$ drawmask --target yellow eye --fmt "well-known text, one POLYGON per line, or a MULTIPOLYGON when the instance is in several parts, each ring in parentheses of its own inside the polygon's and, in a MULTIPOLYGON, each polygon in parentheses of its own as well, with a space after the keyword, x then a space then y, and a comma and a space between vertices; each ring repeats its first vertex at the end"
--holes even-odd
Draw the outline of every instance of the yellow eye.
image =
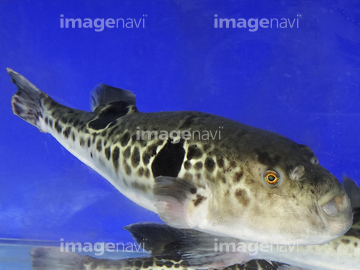
POLYGON ((271 186, 276 186, 274 185, 278 184, 279 180, 279 174, 277 172, 272 170, 269 170, 265 172, 264 179, 267 184, 271 186))

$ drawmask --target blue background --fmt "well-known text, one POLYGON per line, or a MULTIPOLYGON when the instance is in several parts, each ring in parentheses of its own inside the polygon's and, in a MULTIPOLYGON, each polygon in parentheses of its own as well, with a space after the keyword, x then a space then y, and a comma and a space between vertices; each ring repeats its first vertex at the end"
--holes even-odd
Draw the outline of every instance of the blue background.
POLYGON ((131 90, 137 95, 137 105, 140 111, 196 110, 217 114, 254 126, 275 131, 312 148, 322 164, 340 179, 345 172, 359 183, 360 147, 360 75, 360 4, 355 1, 258 1, 44 1, 2 1, 0 3, 0 184, 0 238, 78 241, 119 241, 132 240, 121 228, 131 223, 146 221, 160 221, 156 215, 139 207, 124 197, 106 181, 71 155, 48 134, 42 134, 35 128, 12 114, 10 100, 16 90, 5 70, 7 66, 19 72, 61 104, 89 111, 89 92, 100 82, 131 90), (245 29, 214 29, 214 14, 226 18, 299 18, 299 29, 260 29, 253 33, 245 29), (60 29, 60 13, 66 18, 145 18, 145 29, 105 29, 99 33, 92 29, 60 29))

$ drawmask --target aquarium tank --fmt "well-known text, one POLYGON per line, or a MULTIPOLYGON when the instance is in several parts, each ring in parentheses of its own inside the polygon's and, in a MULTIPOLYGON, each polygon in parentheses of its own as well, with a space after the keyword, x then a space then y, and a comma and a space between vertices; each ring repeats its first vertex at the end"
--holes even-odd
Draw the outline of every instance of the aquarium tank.
POLYGON ((124 250, 99 254, 80 252, 102 258, 128 258, 144 256, 144 250, 139 250, 130 234, 123 229, 127 225, 140 222, 163 222, 156 213, 147 210, 125 197, 105 179, 70 153, 50 135, 39 130, 13 114, 10 100, 17 90, 6 71, 7 67, 20 73, 58 102, 68 107, 90 111, 90 92, 100 83, 130 90, 136 95, 136 107, 142 112, 179 111, 200 111, 222 116, 252 126, 272 131, 311 148, 322 165, 341 181, 345 174, 360 184, 360 4, 355 0, 285 1, 198 1, 144 1, 19 1, 1 0, 0 5, 0 46, 1 50, 0 81, 0 117, 1 121, 0 144, 0 269, 31 269, 30 249, 39 246, 60 246, 66 242, 91 243, 124 243, 124 250))

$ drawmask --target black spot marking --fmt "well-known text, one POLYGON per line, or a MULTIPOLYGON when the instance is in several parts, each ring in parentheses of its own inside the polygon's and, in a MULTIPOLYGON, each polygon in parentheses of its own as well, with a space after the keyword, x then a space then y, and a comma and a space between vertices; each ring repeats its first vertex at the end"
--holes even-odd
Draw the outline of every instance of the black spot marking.
POLYGON ((187 159, 191 160, 192 159, 197 159, 201 157, 203 153, 202 152, 200 148, 196 145, 192 145, 188 147, 187 159))
POLYGON ((51 119, 49 119, 49 126, 52 127, 53 125, 53 120, 51 119))
POLYGON ((222 156, 217 156, 216 159, 217 164, 219 168, 223 168, 224 166, 224 160, 222 156))
POLYGON ((75 119, 74 124, 73 122, 73 126, 77 127, 78 126, 80 121, 78 120, 80 119, 75 119))
POLYGON ((174 264, 172 261, 163 261, 157 260, 159 261, 155 261, 155 265, 159 267, 164 267, 164 266, 166 267, 161 269, 171 268, 174 264))
POLYGON ((195 187, 191 187, 193 188, 190 188, 190 193, 192 194, 196 194, 197 190, 195 187))
POLYGON ((237 172, 235 173, 234 182, 239 182, 243 176, 243 172, 237 172))
POLYGON ((124 166, 125 172, 127 175, 131 175, 131 168, 124 160, 124 166))
POLYGON ((112 154, 112 161, 116 172, 118 171, 119 165, 118 158, 119 160, 119 147, 116 146, 113 151, 112 154))
POLYGON ((82 145, 83 147, 84 143, 85 143, 83 138, 81 136, 80 141, 79 143, 81 147, 82 145))
POLYGON ((143 176, 144 172, 144 168, 142 167, 140 167, 137 172, 138 176, 141 177, 143 176))
POLYGON ((49 120, 48 117, 45 117, 45 122, 47 125, 49 120))
POLYGON ((157 150, 156 152, 158 146, 155 143, 154 145, 150 145, 144 153, 143 152, 142 159, 144 164, 147 165, 149 162, 151 157, 155 156, 157 154, 157 150))
POLYGON ((347 245, 348 244, 350 243, 350 240, 348 239, 341 239, 341 242, 347 245))
POLYGON ((151 158, 150 154, 146 151, 146 153, 145 151, 143 155, 142 159, 143 157, 143 162, 145 165, 149 164, 150 158, 151 158))
POLYGON ((63 132, 64 137, 67 138, 68 138, 71 131, 71 127, 67 127, 63 132))
POLYGON ((91 139, 89 137, 87 140, 87 143, 88 149, 91 145, 91 139))
POLYGON ((173 264, 173 262, 171 261, 168 261, 164 262, 164 264, 167 268, 171 268, 173 264))
POLYGON ((62 123, 66 124, 68 122, 68 118, 66 116, 62 116, 64 117, 60 117, 62 118, 60 119, 62 123))
POLYGON ((133 143, 134 144, 137 140, 137 135, 135 134, 131 136, 131 143, 133 143))
POLYGON ((274 167, 278 164, 281 159, 281 156, 277 154, 273 155, 270 155, 269 153, 262 150, 257 149, 256 151, 255 149, 257 156, 258 162, 260 162, 260 163, 270 167, 274 167))
POLYGON ((128 146, 125 150, 123 155, 124 157, 124 159, 128 159, 130 157, 131 151, 131 146, 128 146))
POLYGON ((90 152, 90 157, 93 158, 93 154, 94 153, 90 152))
POLYGON ((237 165, 235 161, 230 161, 230 167, 235 168, 237 165))
POLYGON ((208 151, 211 147, 209 144, 204 144, 203 147, 204 152, 208 151))
POLYGON ((145 177, 148 178, 150 177, 150 170, 147 168, 146 167, 145 173, 145 177))
POLYGON ((215 163, 213 159, 209 157, 207 157, 205 161, 205 168, 210 172, 214 171, 215 165, 215 163))
POLYGON ((100 153, 102 150, 102 141, 100 138, 97 142, 96 147, 96 148, 100 153))
POLYGON ((55 125, 54 124, 55 130, 59 133, 63 132, 62 131, 62 126, 60 125, 58 120, 56 120, 55 125))
POLYGON ((130 134, 127 132, 125 132, 121 138, 120 141, 122 147, 125 147, 128 143, 130 139, 130 134))
POLYGON ((194 205, 195 207, 199 205, 202 201, 206 199, 206 197, 199 195, 195 196, 197 197, 195 201, 194 199, 194 205))
POLYGON ((134 168, 135 168, 139 165, 140 161, 140 153, 138 147, 135 147, 132 153, 131 159, 131 163, 134 168))
POLYGON ((109 160, 111 155, 111 151, 110 147, 106 147, 108 148, 105 148, 105 155, 107 159, 108 160, 109 160))
POLYGON ((173 144, 170 138, 164 146, 156 156, 151 166, 154 178, 160 176, 164 176, 177 177, 182 165, 184 159, 185 153, 184 146, 184 140, 180 139, 179 143, 173 144))
POLYGON ((191 165, 192 166, 190 161, 188 160, 187 159, 184 163, 184 168, 187 170, 191 169, 191 165))
POLYGON ((249 198, 247 193, 246 190, 242 189, 237 189, 235 192, 235 196, 238 200, 243 206, 247 206, 249 203, 249 198))
POLYGON ((203 168, 203 163, 200 161, 199 161, 195 163, 194 168, 197 170, 199 170, 203 168))
POLYGON ((76 137, 74 132, 72 132, 72 140, 75 141, 76 137))
POLYGON ((138 144, 139 142, 140 146, 145 147, 147 145, 147 141, 145 140, 138 140, 138 144))

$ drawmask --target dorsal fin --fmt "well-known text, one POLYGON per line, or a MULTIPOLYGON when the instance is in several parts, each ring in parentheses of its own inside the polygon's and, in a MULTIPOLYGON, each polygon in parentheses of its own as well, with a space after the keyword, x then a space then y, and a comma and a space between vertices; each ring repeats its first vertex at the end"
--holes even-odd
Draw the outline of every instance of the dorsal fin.
POLYGON ((95 130, 100 130, 105 128, 117 119, 128 114, 133 113, 138 111, 135 105, 135 95, 131 91, 125 90, 118 88, 113 87, 103 84, 99 84, 94 90, 91 95, 91 108, 97 116, 93 120, 88 123, 88 127, 95 130))
POLYGON ((126 107, 130 105, 134 105, 135 107, 136 103, 135 96, 131 91, 113 87, 111 86, 100 83, 100 84, 95 87, 91 94, 91 110, 96 113, 97 110, 98 112, 101 108, 110 103, 116 102, 120 102, 126 107))

